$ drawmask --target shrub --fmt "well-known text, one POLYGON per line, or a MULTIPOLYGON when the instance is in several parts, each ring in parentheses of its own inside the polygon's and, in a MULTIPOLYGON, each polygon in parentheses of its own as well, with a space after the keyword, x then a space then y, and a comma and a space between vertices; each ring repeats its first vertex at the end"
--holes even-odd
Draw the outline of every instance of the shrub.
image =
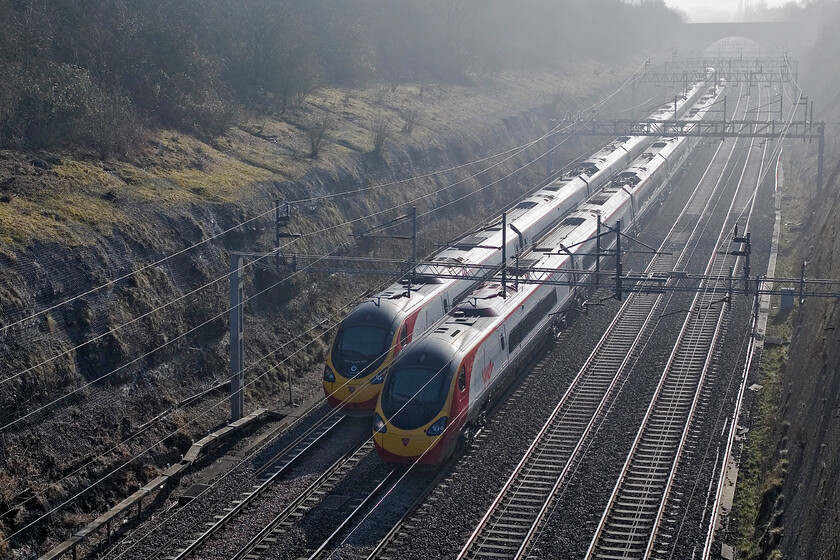
POLYGON ((402 112, 403 124, 402 128, 402 132, 407 134, 411 134, 420 116, 419 111, 409 109, 402 112))
POLYGON ((387 140, 388 136, 389 123, 385 117, 379 117, 374 123, 372 130, 373 134, 373 147, 374 145, 373 154, 381 154, 384 148, 385 141, 387 140))
POLYGON ((314 158, 318 157, 320 150, 327 138, 328 131, 330 130, 330 126, 329 115, 325 115, 321 121, 317 122, 310 126, 307 132, 310 144, 310 152, 309 157, 314 158))

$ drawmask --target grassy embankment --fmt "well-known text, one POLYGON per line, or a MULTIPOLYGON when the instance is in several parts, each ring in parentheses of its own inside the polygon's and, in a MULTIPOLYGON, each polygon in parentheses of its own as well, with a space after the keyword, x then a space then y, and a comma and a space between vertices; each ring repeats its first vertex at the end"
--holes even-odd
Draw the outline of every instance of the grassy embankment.
POLYGON ((506 73, 479 87, 406 85, 393 92, 388 87, 349 91, 331 88, 319 88, 286 114, 277 116, 249 115, 221 137, 202 140, 171 130, 152 132, 137 153, 123 160, 100 161, 94 154, 0 152, 0 247, 24 247, 35 241, 65 243, 71 245, 90 243, 92 234, 108 235, 112 228, 132 227, 134 205, 152 205, 161 210, 183 205, 239 203, 248 198, 250 185, 262 181, 295 181, 317 166, 326 168, 354 155, 372 153, 376 125, 384 120, 389 143, 419 146, 443 142, 454 133, 478 128, 490 118, 513 114, 541 103, 551 103, 555 92, 559 110, 576 107, 565 103, 601 90, 616 80, 617 70, 602 65, 593 73, 591 63, 570 69, 561 79, 549 74, 522 76, 506 73), (326 117, 328 121, 328 140, 317 159, 310 158, 309 130, 326 117), (412 131, 403 128, 408 114, 417 115, 412 131))
MULTIPOLYGON (((775 559, 782 557, 775 548, 782 535, 781 517, 783 510, 782 486, 787 472, 787 461, 779 451, 788 447, 786 425, 780 425, 781 411, 782 381, 787 364, 789 349, 787 343, 779 346, 765 346, 761 356, 757 382, 761 386, 750 412, 750 429, 742 454, 734 506, 734 516, 738 529, 737 550, 740 558, 752 560, 763 558, 775 559), (785 435, 780 443, 777 437, 780 432, 785 435)), ((801 271, 803 246, 807 239, 807 226, 804 222, 809 215, 812 202, 811 186, 803 176, 802 169, 811 164, 816 155, 797 145, 794 150, 788 150, 783 161, 785 171, 782 188, 780 238, 775 277, 798 277, 801 271)), ((773 295, 766 336, 779 338, 786 342, 790 342, 796 311, 780 313, 780 298, 773 295)))

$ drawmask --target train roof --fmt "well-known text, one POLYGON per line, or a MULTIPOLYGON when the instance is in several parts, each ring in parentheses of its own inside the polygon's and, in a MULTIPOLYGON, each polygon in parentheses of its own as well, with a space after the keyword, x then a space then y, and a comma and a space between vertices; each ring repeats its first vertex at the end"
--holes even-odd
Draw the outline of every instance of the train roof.
MULTIPOLYGON (((464 272, 463 265, 480 261, 487 252, 497 250, 502 224, 498 221, 488 223, 455 241, 436 255, 432 264, 421 265, 417 269, 410 297, 405 297, 405 283, 396 283, 352 312, 347 319, 364 315, 371 306, 390 310, 394 317, 400 313, 407 313, 437 292, 446 281, 436 277, 441 274, 452 276, 464 272)), ((583 182, 606 167, 607 162, 625 153, 627 144, 642 141, 638 136, 623 136, 613 140, 590 157, 576 165, 571 171, 514 205, 508 212, 508 223, 521 230, 535 220, 532 210, 541 205, 551 206, 558 197, 564 196, 562 189, 576 182, 583 182)), ((659 151, 673 143, 675 138, 660 138, 616 178, 582 206, 580 211, 570 213, 550 236, 556 239, 563 239, 578 225, 600 213, 600 206, 606 203, 615 192, 625 185, 632 186, 640 181, 648 170, 646 164, 654 158, 659 151)), ((692 97, 703 91, 707 92, 704 99, 717 90, 714 86, 704 90, 704 84, 692 84, 692 97)), ((672 110, 668 103, 656 111, 651 117, 669 117, 672 110)), ((480 305, 481 313, 489 313, 493 305, 480 305)), ((714 98, 709 98, 700 110, 705 110, 714 98)), ((551 243, 539 243, 544 247, 551 243)), ((525 241, 534 242, 533 237, 525 241)))
MULTIPOLYGON (((576 247, 590 239, 599 215, 609 215, 624 199, 614 196, 621 192, 628 197, 634 188, 657 168, 680 142, 680 137, 671 136, 659 138, 606 186, 575 211, 570 213, 537 245, 506 268, 511 273, 504 287, 498 275, 481 285, 455 306, 443 322, 417 342, 418 346, 408 348, 411 355, 434 350, 440 356, 449 356, 471 347, 476 337, 487 337, 491 324, 501 322, 505 316, 523 301, 523 297, 532 292, 533 284, 517 284, 517 278, 545 274, 544 269, 554 269, 563 266, 569 247, 576 247)), ((583 167, 598 165, 594 157, 578 165, 583 167)), ((527 199, 517 206, 527 210, 527 199)))

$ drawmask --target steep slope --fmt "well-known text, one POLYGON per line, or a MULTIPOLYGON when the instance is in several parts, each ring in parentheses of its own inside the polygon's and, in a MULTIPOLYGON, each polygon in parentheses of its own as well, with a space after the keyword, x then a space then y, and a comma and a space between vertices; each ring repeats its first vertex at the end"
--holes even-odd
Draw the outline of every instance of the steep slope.
MULTIPOLYGON (((73 529, 180 457, 191 441, 228 418, 224 393, 211 390, 225 381, 227 365, 228 256, 231 251, 267 251, 273 246, 274 201, 308 200, 295 205, 291 232, 323 231, 295 242, 292 250, 317 254, 334 251, 406 258, 404 245, 353 246, 349 235, 417 206, 420 213, 437 209, 421 222, 422 253, 462 232, 546 179, 546 141, 497 157, 544 134, 557 114, 578 110, 619 85, 632 68, 611 69, 590 64, 571 69, 565 76, 505 74, 477 87, 406 86, 396 90, 317 90, 284 120, 256 116, 222 136, 208 141, 165 130, 146 142, 140 155, 131 161, 105 160, 66 153, 0 152, 0 365, 0 432, 0 529, 11 535, 101 477, 97 487, 13 542, 21 554, 73 529), (330 139, 316 159, 309 158, 308 130, 328 118, 330 139), (388 138, 382 150, 374 150, 376 130, 384 122, 388 138), (397 132, 411 111, 420 114, 412 131, 397 132)), ((288 376, 294 377, 297 397, 316 391, 329 329, 364 291, 381 281, 322 274, 300 275, 284 282, 285 272, 248 269, 246 361, 249 379, 260 379, 246 391, 247 406, 283 404, 288 376)), ((584 147, 571 142, 561 146, 560 163, 566 163, 584 147)))

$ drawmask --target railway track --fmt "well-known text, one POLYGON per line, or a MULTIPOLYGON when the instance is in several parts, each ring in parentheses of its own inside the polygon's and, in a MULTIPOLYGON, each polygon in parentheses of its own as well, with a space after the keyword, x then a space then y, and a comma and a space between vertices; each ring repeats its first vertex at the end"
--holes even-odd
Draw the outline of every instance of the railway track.
MULTIPOLYGON (((660 294, 633 293, 628 298, 529 448, 459 554, 458 559, 501 558, 523 558, 549 512, 570 469, 614 394, 617 386, 639 342, 652 334, 648 328, 651 318, 663 300, 660 294)), ((703 215, 708 209, 714 193, 720 190, 721 182, 719 178, 707 192, 701 189, 702 181, 647 269, 647 274, 666 274, 687 260, 693 246, 702 235, 698 220, 685 219, 687 215, 703 215)), ((725 160, 731 159, 732 150, 725 160)))
POLYGON ((637 558, 650 556, 652 544, 652 536, 661 519, 662 509, 662 497, 668 493, 679 456, 685 442, 687 428, 696 410, 700 386, 707 371, 707 358, 719 331, 723 314, 711 307, 713 295, 697 296, 690 318, 672 354, 655 396, 649 408, 630 455, 600 525, 596 537, 587 553, 588 558, 637 558))
POLYGON ((195 535, 184 547, 168 558, 172 560, 183 560, 193 555, 197 551, 215 535, 235 520, 245 509, 251 505, 272 486, 294 465, 309 452, 316 447, 323 438, 332 433, 337 432, 346 421, 346 416, 334 414, 325 417, 311 427, 257 471, 258 483, 225 509, 225 513, 217 516, 213 521, 206 522, 204 531, 195 535))
MULTIPOLYGON (((641 558, 668 557, 676 530, 673 516, 664 524, 666 506, 700 401, 703 388, 710 373, 711 360, 725 317, 721 295, 729 287, 729 271, 735 267, 737 257, 730 253, 732 242, 723 238, 730 227, 723 226, 715 246, 720 249, 710 259, 705 273, 713 278, 703 283, 692 304, 654 395, 588 550, 586 558, 641 558)), ((747 159, 728 213, 729 217, 739 217, 749 207, 753 189, 742 188, 747 169, 761 168, 764 155, 757 159, 751 151, 747 159)))
POLYGON ((279 514, 272 519, 266 526, 241 549, 231 557, 231 560, 255 560, 261 557, 261 553, 269 549, 279 535, 289 530, 327 495, 347 474, 351 470, 373 451, 373 441, 369 438, 359 446, 331 466, 312 484, 279 514))
MULTIPOLYGON (((756 340, 751 334, 755 326, 748 301, 741 301, 724 319, 725 336, 742 340, 738 346, 738 359, 732 368, 719 368, 715 359, 704 384, 700 389, 700 405, 693 419, 685 449, 676 473, 674 483, 664 505, 662 519, 655 536, 653 558, 671 558, 700 555, 711 546, 709 531, 714 525, 714 511, 721 486, 722 458, 727 456, 730 450, 727 435, 737 423, 737 412, 743 393, 756 340)), ((753 150, 754 164, 745 175, 744 184, 756 187, 743 189, 736 198, 732 220, 737 220, 742 209, 748 225, 752 222, 758 197, 753 195, 760 187, 770 148, 765 144, 762 150, 753 150)), ((758 234, 760 239, 769 239, 769 233, 758 234)), ((755 224, 759 229, 752 232, 758 233, 764 224, 755 224)), ((753 301, 753 312, 758 309, 753 301)))
POLYGON ((316 549, 309 551, 307 556, 301 556, 301 559, 318 560, 329 558, 332 552, 332 547, 342 537, 352 531, 354 522, 362 518, 375 507, 374 500, 391 492, 402 479, 403 470, 394 468, 363 497, 359 499, 349 514, 339 524, 335 529, 316 549))
POLYGON ((569 469, 617 382, 619 374, 623 370, 642 335, 660 298, 655 295, 648 294, 629 298, 580 373, 563 397, 533 442, 459 555, 458 559, 493 558, 519 558, 524 555, 569 469))

